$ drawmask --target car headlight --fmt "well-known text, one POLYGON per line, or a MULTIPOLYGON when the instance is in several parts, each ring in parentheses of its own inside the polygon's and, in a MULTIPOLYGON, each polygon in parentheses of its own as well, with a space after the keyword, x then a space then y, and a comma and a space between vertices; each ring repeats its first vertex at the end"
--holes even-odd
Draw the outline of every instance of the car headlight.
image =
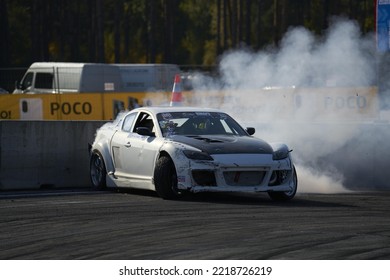
POLYGON ((204 152, 195 151, 191 150, 184 150, 183 152, 186 157, 193 160, 213 160, 213 159, 208 153, 204 152))
POLYGON ((287 158, 290 151, 275 151, 273 154, 273 160, 281 160, 287 158))
POLYGON ((273 144, 272 147, 274 149, 273 156, 273 160, 280 160, 284 159, 288 157, 290 152, 292 152, 292 150, 289 150, 287 146, 284 144, 273 144))

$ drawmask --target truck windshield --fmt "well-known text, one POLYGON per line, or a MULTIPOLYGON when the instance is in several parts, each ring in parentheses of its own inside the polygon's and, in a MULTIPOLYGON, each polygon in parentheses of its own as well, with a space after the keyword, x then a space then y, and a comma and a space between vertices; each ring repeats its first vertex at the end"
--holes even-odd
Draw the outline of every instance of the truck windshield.
POLYGON ((20 89, 24 90, 32 86, 34 73, 32 72, 27 72, 25 76, 20 85, 20 89))

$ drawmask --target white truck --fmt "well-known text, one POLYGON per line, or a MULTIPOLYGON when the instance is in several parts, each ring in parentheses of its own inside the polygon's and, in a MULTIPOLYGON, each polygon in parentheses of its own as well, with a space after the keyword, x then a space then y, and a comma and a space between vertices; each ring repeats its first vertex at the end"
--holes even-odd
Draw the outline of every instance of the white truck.
POLYGON ((93 93, 116 92, 142 92, 171 91, 173 84, 175 74, 180 73, 180 69, 177 65, 167 64, 108 64, 86 63, 69 63, 47 62, 38 62, 32 64, 27 71, 21 81, 16 83, 16 87, 14 93, 27 93, 31 94, 42 93, 93 93))
POLYGON ((178 66, 173 64, 114 64, 119 67, 123 83, 124 89, 127 92, 153 92, 160 91, 167 92, 172 91, 174 80, 175 75, 181 72, 178 66))
POLYGON ((113 65, 105 64, 83 63, 68 63, 46 62, 38 62, 31 65, 25 74, 20 83, 17 83, 14 93, 28 93, 32 94, 39 93, 82 93, 105 92, 123 92, 123 85, 120 73, 119 68, 113 65))

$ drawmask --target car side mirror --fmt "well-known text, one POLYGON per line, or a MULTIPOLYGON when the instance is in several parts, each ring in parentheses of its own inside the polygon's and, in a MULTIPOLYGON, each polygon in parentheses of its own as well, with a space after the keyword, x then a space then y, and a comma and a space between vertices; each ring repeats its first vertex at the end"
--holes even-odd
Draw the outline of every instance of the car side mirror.
POLYGON ((21 90, 22 89, 22 85, 19 81, 15 81, 15 89, 17 89, 21 90))
POLYGON ((246 130, 249 135, 254 135, 255 133, 255 128, 251 127, 247 127, 246 130))
POLYGON ((152 132, 149 128, 145 127, 137 127, 136 129, 136 133, 143 136, 148 136, 155 137, 155 133, 152 132))

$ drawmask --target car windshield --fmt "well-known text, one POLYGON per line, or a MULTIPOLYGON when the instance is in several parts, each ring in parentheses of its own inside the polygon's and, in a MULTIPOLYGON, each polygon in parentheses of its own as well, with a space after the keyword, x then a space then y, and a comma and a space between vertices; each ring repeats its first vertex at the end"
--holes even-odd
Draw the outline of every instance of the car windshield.
POLYGON ((172 135, 232 135, 241 136, 248 135, 244 129, 233 119, 228 114, 217 112, 168 112, 157 114, 158 122, 164 137, 168 137, 172 135))

